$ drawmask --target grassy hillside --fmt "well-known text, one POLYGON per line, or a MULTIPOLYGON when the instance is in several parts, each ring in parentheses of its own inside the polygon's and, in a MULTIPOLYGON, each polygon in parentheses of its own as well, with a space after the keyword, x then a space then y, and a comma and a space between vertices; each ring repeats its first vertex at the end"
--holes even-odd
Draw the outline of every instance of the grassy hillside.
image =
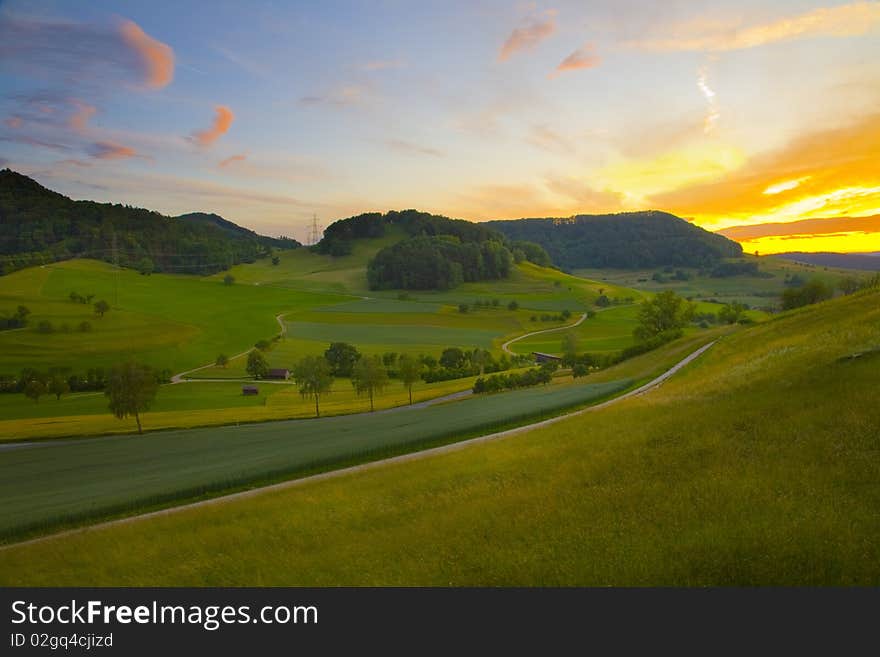
POLYGON ((880 292, 872 291, 813 306, 727 336, 682 373, 647 395, 544 429, 428 459, 385 467, 346 477, 0 551, 0 580, 5 584, 337 585, 341 584, 750 585, 880 585, 880 410, 875 399, 880 377, 880 292))

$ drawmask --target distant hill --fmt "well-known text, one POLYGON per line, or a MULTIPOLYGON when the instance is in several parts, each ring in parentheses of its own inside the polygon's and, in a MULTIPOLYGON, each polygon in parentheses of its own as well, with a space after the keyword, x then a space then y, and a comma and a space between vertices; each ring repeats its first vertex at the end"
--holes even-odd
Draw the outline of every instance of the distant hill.
POLYGON ((838 268, 873 271, 880 271, 880 253, 845 253, 823 252, 812 253, 796 252, 772 254, 776 257, 812 265, 838 268))
POLYGON ((657 211, 646 211, 600 215, 579 215, 568 218, 535 218, 486 222, 486 227, 503 233, 509 240, 525 240, 539 244, 547 251, 555 264, 566 269, 610 267, 631 269, 671 266, 709 267, 726 257, 738 257, 742 255, 742 246, 723 236, 707 231, 671 214, 657 211))
POLYGON ((181 221, 215 227, 232 237, 242 239, 252 239, 273 247, 282 249, 299 247, 300 243, 290 238, 284 237, 274 238, 260 235, 254 231, 238 225, 214 213, 193 212, 173 217, 181 221))
POLYGON ((0 274, 31 266, 76 257, 88 257, 113 262, 115 253, 121 266, 138 268, 145 272, 160 271, 185 273, 208 274, 223 270, 240 262, 251 262, 267 254, 270 248, 288 248, 300 246, 295 240, 266 238, 217 216, 199 213, 172 218, 153 211, 126 205, 74 200, 46 188, 31 178, 5 168, 0 173, 0 274))

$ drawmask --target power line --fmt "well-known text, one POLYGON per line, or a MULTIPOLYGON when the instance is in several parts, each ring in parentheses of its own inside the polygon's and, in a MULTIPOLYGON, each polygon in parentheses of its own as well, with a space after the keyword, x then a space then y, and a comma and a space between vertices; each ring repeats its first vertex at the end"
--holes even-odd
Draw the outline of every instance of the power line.
POLYGON ((323 230, 319 228, 319 226, 316 214, 313 214, 313 216, 309 232, 307 239, 307 244, 311 246, 317 244, 321 239, 323 234, 323 230))

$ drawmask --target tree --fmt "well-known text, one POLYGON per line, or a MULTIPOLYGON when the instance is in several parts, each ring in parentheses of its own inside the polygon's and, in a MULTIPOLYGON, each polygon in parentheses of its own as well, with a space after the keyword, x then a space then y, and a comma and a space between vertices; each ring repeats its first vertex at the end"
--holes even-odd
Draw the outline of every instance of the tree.
POLYGON ((67 394, 70 390, 70 386, 65 378, 59 374, 55 374, 50 380, 46 391, 55 395, 57 400, 59 400, 63 394, 67 394))
POLYGON ((479 367, 479 373, 481 376, 484 374, 486 365, 492 361, 490 352, 480 348, 476 348, 471 354, 471 362, 479 367))
POLYGON ((724 305, 718 313, 719 320, 728 324, 735 324, 742 318, 746 309, 745 305, 734 301, 733 303, 724 305))
POLYGON ((354 366, 351 375, 352 383, 359 395, 366 393, 369 395, 370 403, 370 412, 374 411, 374 395, 381 392, 386 386, 388 382, 387 372, 381 360, 378 356, 360 358, 354 366))
POLYGON ((27 316, 32 312, 24 305, 19 305, 16 310, 15 317, 19 322, 21 326, 25 326, 27 316))
POLYGON ((108 378, 105 394, 109 399, 109 409, 119 419, 123 419, 131 415, 135 417, 139 434, 143 434, 140 418, 140 414, 148 410, 154 401, 158 388, 156 373, 148 366, 131 361, 113 367, 108 378))
POLYGON ((92 326, 90 322, 86 321, 82 321, 77 327, 78 332, 89 332, 92 330, 92 326))
POLYGON ((246 372, 256 379, 262 378, 268 375, 269 367, 267 360, 259 350, 255 349, 249 353, 246 366, 246 372))
POLYGON ((454 347, 444 349, 438 362, 443 366, 450 369, 457 369, 463 366, 465 362, 465 354, 460 348, 454 347))
POLYGON ((48 334, 54 332, 54 328, 52 324, 49 320, 43 320, 38 323, 37 330, 39 333, 48 334))
POLYGON ((423 366, 418 359, 408 354, 405 354, 399 357, 398 366, 398 370, 401 381, 408 391, 409 397, 409 403, 413 404, 412 393, 413 384, 419 380, 421 375, 423 366))
POLYGON ((279 265, 280 261, 280 258, 277 256, 273 256, 271 260, 273 266, 275 266, 279 265))
POLYGON ((509 311, 514 311, 518 310, 519 306, 518 302, 514 300, 513 300, 508 303, 507 307, 509 311))
POLYGON ((567 331, 564 335, 562 340, 561 349, 564 359, 568 365, 575 362, 579 344, 577 336, 574 331, 567 331))
POLYGON ((227 356, 221 353, 217 357, 215 361, 215 366, 224 368, 225 369, 228 365, 229 360, 227 356))
POLYGON ((40 396, 46 393, 46 388, 43 382, 37 379, 31 379, 26 384, 24 388, 24 394, 38 403, 40 396))
POLYGON ((330 365, 325 358, 314 356, 307 356, 300 360, 293 368, 293 378, 299 386, 299 391, 303 398, 312 397, 315 403, 316 417, 320 417, 319 402, 320 396, 330 390, 333 382, 333 378, 330 365))
POLYGON ((94 308, 95 314, 100 317, 103 317, 107 311, 109 311, 110 307, 109 303, 105 300, 100 300, 94 303, 94 308))
POLYGON ((671 291, 665 291, 656 295, 653 299, 644 301, 640 306, 637 319, 639 323, 633 333, 636 338, 643 341, 670 330, 684 327, 690 320, 694 313, 694 305, 671 291))
POLYGON ((234 284, 235 280, 234 276, 230 274, 226 274, 223 279, 223 282, 225 286, 230 286, 234 284))
POLYGON ((789 288, 783 291, 782 300, 782 306, 785 311, 803 306, 817 303, 831 297, 834 292, 825 283, 818 279, 813 278, 802 286, 797 288, 789 288))
POLYGON ((361 354, 354 346, 344 342, 335 342, 330 344, 328 349, 324 352, 324 357, 330 365, 332 375, 339 377, 350 377, 354 366, 361 358, 361 354))
POLYGON ((152 260, 148 257, 143 257, 138 266, 139 272, 143 275, 149 276, 153 273, 155 268, 152 260))

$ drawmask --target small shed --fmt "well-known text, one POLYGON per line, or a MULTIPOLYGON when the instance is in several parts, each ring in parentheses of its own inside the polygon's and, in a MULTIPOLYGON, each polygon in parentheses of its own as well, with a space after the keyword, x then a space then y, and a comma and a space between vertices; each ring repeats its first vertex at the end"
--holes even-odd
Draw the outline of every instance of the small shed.
POLYGON ((290 375, 290 371, 285 368, 274 368, 270 369, 266 377, 268 379, 285 380, 289 379, 290 375))
POLYGON ((242 395, 248 396, 251 395, 258 395, 259 393, 258 387, 254 385, 243 385, 242 388, 242 395))
POLYGON ((557 362, 561 361, 561 357, 550 354, 539 352, 532 352, 532 356, 535 358, 535 362, 538 363, 557 362))

